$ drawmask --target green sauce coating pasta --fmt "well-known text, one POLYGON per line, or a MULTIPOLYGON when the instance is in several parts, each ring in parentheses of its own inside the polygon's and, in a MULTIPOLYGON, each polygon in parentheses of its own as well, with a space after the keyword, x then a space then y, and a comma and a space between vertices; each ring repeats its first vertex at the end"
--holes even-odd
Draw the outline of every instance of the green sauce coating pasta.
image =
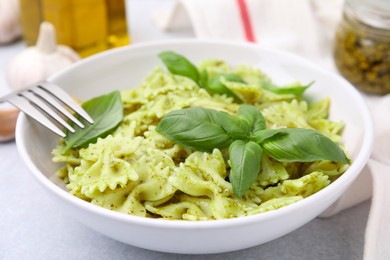
MULTIPOLYGON (((239 106, 232 98, 218 94, 212 95, 188 78, 173 75, 157 67, 138 88, 122 91, 121 96, 125 111, 124 120, 113 133, 84 148, 77 149, 73 148, 65 155, 60 153, 65 144, 62 140, 53 151, 53 161, 66 163, 59 171, 59 176, 64 179, 67 188, 71 194, 101 207, 137 216, 156 218, 187 220, 208 220, 232 218, 256 214, 280 208, 296 202, 315 193, 328 185, 347 169, 346 165, 324 161, 309 163, 281 163, 267 156, 263 156, 261 172, 247 193, 241 198, 235 197, 231 183, 227 180, 230 170, 228 152, 215 149, 210 153, 192 151, 174 143, 155 131, 156 126, 164 115, 173 110, 196 106, 200 106, 235 114, 239 106)), ((271 82, 267 75, 256 68, 240 65, 233 68, 222 60, 205 60, 199 66, 199 70, 207 70, 210 76, 220 73, 234 73, 242 78, 246 83, 223 81, 224 85, 244 102, 258 107, 266 118, 267 128, 297 127, 315 129, 339 144, 344 123, 328 120, 330 102, 328 98, 310 104, 299 95, 291 94, 275 94, 261 87, 264 82, 271 82)))

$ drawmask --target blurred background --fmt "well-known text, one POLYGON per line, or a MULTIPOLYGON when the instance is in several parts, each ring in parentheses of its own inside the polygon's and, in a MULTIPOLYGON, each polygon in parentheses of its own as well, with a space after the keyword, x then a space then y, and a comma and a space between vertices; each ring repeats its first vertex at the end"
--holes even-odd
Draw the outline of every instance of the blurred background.
MULTIPOLYGON (((390 92, 390 0, 296 0, 293 5, 289 0, 215 0, 211 1, 205 0, 77 0, 0 0, 0 95, 12 88, 19 88, 33 81, 40 80, 78 60, 107 49, 150 41, 184 38, 215 39, 221 40, 250 41, 266 46, 287 50, 308 58, 322 66, 339 72, 355 86, 366 93, 383 95, 390 92), (38 47, 39 53, 53 53, 57 46, 65 46, 59 50, 61 58, 68 58, 67 64, 58 63, 42 74, 29 72, 29 79, 25 78, 26 63, 33 67, 32 57, 25 57, 12 67, 17 56, 28 47, 38 47), (53 25, 53 33, 47 28, 41 31, 41 40, 39 46, 40 25, 45 21, 53 25), (21 69, 18 63, 24 63, 21 69)), ((36 53, 23 56, 36 56, 36 53)))
POLYGON ((8 66, 12 59, 27 47, 35 45, 38 37, 39 26, 42 21, 49 21, 54 25, 57 35, 57 44, 62 44, 70 47, 78 53, 82 58, 107 49, 120 46, 154 40, 160 40, 174 38, 183 38, 194 37, 192 30, 188 29, 165 32, 156 27, 151 17, 154 12, 161 10, 167 10, 173 7, 175 0, 121 0, 101 1, 89 0, 85 1, 49 0, 1 0, 0 7, 0 23, 4 24, 2 31, 0 25, 0 95, 8 92, 10 88, 6 73, 8 66), (13 14, 7 21, 3 21, 6 13, 13 14))
MULTIPOLYGON (((169 31, 159 29, 153 20, 154 13, 172 9, 177 4, 177 0, 79 0, 75 1, 63 0, 0 0, 0 96, 42 80, 57 72, 86 57, 109 49, 148 41, 181 38, 194 38, 195 36, 191 27, 169 31)), ((18 111, 6 103, 0 103, 0 143, 13 140, 18 111)))

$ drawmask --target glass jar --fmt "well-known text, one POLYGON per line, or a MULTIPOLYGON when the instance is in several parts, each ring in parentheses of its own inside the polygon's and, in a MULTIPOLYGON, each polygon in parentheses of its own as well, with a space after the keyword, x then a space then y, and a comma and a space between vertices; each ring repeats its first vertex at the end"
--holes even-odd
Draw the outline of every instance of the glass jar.
POLYGON ((336 33, 334 48, 334 58, 336 66, 341 74, 356 87, 367 93, 380 94, 390 93, 390 0, 346 0, 344 8, 343 17, 336 33))
POLYGON ((98 52, 112 48, 129 44, 125 5, 125 0, 19 0, 21 9, 21 19, 23 30, 23 37, 27 45, 32 45, 36 44, 40 23, 44 21, 52 23, 56 29, 57 41, 60 44, 66 45, 72 48, 79 53, 82 58, 98 52))

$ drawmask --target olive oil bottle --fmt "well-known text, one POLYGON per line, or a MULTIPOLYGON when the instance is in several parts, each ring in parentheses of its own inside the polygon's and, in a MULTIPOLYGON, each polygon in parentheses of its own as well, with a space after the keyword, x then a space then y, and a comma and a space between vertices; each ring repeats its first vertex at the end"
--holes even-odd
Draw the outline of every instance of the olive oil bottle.
POLYGON ((83 57, 112 48, 129 44, 125 6, 125 0, 19 0, 21 8, 21 19, 23 30, 23 36, 27 45, 32 45, 36 43, 40 22, 47 21, 53 24, 56 29, 58 43, 66 45, 71 47, 83 57))

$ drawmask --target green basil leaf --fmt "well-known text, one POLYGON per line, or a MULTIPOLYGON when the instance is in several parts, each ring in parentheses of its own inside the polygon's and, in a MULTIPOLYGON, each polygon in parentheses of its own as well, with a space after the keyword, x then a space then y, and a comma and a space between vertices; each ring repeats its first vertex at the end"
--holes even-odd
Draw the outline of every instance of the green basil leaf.
POLYGON ((202 70, 200 73, 199 85, 201 88, 205 88, 205 89, 207 88, 208 80, 208 74, 206 70, 202 70))
POLYGON ((123 104, 121 100, 121 96, 119 91, 114 91, 114 92, 94 98, 82 104, 82 106, 87 113, 94 119, 94 123, 90 124, 85 120, 79 117, 78 119, 86 126, 82 128, 71 122, 72 127, 75 129, 75 133, 68 132, 65 138, 66 147, 63 149, 62 153, 66 153, 71 148, 85 147, 87 144, 95 142, 100 137, 104 137, 113 131, 122 120, 123 118, 123 104))
POLYGON ((251 127, 246 121, 239 117, 232 116, 227 113, 223 112, 219 112, 225 114, 224 117, 220 117, 217 121, 231 138, 234 140, 247 140, 250 135, 251 131, 251 127))
POLYGON ((200 74, 198 70, 195 65, 194 65, 187 59, 183 56, 171 51, 166 51, 164 52, 163 52, 158 55, 165 65, 169 71, 173 74, 182 76, 187 77, 191 79, 197 83, 199 85, 200 78, 200 74))
POLYGON ((222 83, 222 78, 223 78, 228 81, 236 82, 245 83, 242 78, 237 75, 233 74, 225 73, 220 73, 215 75, 208 80, 208 83, 206 89, 211 93, 221 94, 225 94, 228 96, 233 97, 236 101, 241 102, 242 102, 233 92, 222 83))
POLYGON ((285 86, 278 86, 270 82, 264 82, 262 86, 262 88, 277 94, 281 94, 281 95, 285 94, 289 94, 300 95, 315 82, 313 81, 306 85, 301 85, 296 83, 291 85, 285 86))
POLYGON ((235 138, 246 137, 247 133, 239 125, 244 123, 236 119, 232 116, 225 112, 218 111, 201 107, 192 107, 189 108, 172 111, 165 115, 157 126, 156 131, 162 134, 171 140, 185 147, 192 148, 199 151, 210 151, 215 148, 222 149, 229 146, 230 144, 235 138))
POLYGON ((229 156, 231 164, 231 169, 229 177, 231 183, 233 187, 234 194, 238 197, 240 197, 246 193, 252 184, 256 179, 260 171, 263 152, 259 144, 251 141, 247 142, 240 140, 236 140, 230 145, 229 150, 229 156))
POLYGON ((287 134, 282 132, 278 129, 262 129, 264 130, 259 130, 254 133, 253 134, 250 139, 251 140, 260 144, 266 140, 267 139, 275 136, 276 135, 283 135, 287 134))
POLYGON ((244 120, 251 126, 251 130, 252 134, 260 130, 262 130, 266 128, 266 123, 265 119, 263 115, 257 107, 252 105, 241 105, 237 111, 237 115, 244 120))
POLYGON ((309 129, 297 128, 286 128, 284 129, 279 129, 280 133, 264 140, 261 145, 266 153, 278 161, 287 162, 310 162, 320 160, 328 160, 347 164, 350 162, 340 147, 330 139, 317 131, 309 129))

